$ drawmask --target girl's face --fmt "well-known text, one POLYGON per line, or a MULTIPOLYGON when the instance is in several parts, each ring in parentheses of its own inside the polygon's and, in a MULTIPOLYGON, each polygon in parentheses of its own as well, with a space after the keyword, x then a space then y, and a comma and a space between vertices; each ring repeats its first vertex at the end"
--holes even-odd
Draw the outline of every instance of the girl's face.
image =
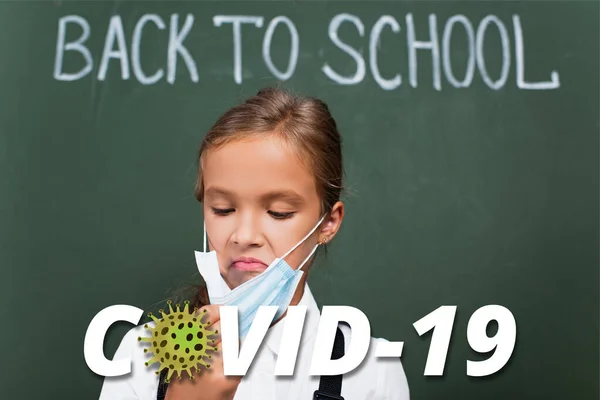
MULTIPOLYGON (((281 256, 308 234, 321 218, 321 203, 313 174, 301 163, 298 157, 285 142, 271 135, 264 137, 252 138, 231 142, 206 154, 203 166, 204 199, 203 205, 209 248, 216 251, 222 276, 232 289, 263 272, 274 259, 281 256)), ((331 239, 340 225, 342 213, 337 206, 337 217, 325 219, 319 228, 285 259, 292 268, 296 269, 321 238, 331 239)))

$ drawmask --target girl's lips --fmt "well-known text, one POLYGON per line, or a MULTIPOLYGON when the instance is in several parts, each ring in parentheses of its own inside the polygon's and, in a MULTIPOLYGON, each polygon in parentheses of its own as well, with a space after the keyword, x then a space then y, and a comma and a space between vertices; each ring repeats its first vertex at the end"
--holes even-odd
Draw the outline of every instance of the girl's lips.
POLYGON ((234 259, 232 263, 232 267, 242 271, 261 271, 266 269, 267 265, 260 260, 255 258, 249 257, 239 257, 234 259))

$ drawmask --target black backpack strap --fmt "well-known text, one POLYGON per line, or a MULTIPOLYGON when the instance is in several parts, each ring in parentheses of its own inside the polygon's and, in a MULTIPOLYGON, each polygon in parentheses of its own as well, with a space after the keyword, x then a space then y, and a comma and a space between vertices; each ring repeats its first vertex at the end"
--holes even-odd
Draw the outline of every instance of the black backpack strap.
POLYGON ((165 381, 168 371, 168 369, 166 368, 162 370, 159 378, 159 382, 157 396, 157 400, 165 400, 166 395, 167 391, 168 385, 165 381))
MULTIPOLYGON (((343 375, 333 375, 329 376, 325 375, 320 377, 319 389, 313 393, 313 400, 345 400, 341 395, 342 383, 343 375)), ((345 342, 343 333, 338 326, 336 333, 335 339, 332 352, 332 360, 342 358, 345 352, 345 342)))

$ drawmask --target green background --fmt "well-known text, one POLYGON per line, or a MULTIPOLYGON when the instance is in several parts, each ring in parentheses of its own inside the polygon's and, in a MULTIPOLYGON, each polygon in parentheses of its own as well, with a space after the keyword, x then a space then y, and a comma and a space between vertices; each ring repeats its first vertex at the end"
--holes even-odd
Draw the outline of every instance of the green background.
MULTIPOLYGON (((599 7, 596 1, 462 2, 145 2, 4 2, 0 6, 0 231, 2 372, 0 382, 4 399, 97 399, 102 380, 88 369, 83 358, 83 337, 94 314, 113 304, 131 304, 149 311, 189 283, 199 282, 192 250, 201 250, 202 218, 200 205, 193 196, 197 151, 204 134, 221 112, 265 86, 277 83, 261 58, 262 40, 268 21, 281 14, 293 19, 301 40, 297 69, 285 87, 325 99, 337 119, 344 139, 347 215, 340 234, 315 266, 309 283, 320 305, 346 304, 360 308, 369 318, 374 336, 405 341, 403 359, 413 399, 597 399, 599 370, 598 243, 599 7), (433 89, 431 53, 418 51, 418 87, 409 86, 405 16, 413 14, 418 40, 428 39, 427 14, 436 14, 440 44, 445 22, 453 15, 464 14, 476 27, 487 14, 497 15, 509 32, 511 61, 507 84, 497 92, 485 85, 477 69, 471 86, 460 89, 450 86, 442 69, 442 91, 433 89), (157 13, 168 26, 162 33, 148 24, 143 35, 141 59, 147 75, 166 65, 169 15, 192 13, 196 21, 185 43, 198 66, 199 82, 193 83, 180 57, 175 83, 140 84, 133 75, 122 81, 118 61, 111 60, 106 80, 98 81, 97 74, 110 15, 121 15, 128 45, 136 22, 144 13, 157 13), (466 375, 466 360, 486 359, 469 348, 465 332, 470 315, 481 306, 498 303, 510 309, 517 321, 517 344, 508 366, 489 378, 471 378, 466 375), (91 35, 87 43, 95 60, 92 73, 74 82, 57 81, 53 74, 59 18, 74 13, 90 23, 91 35), (458 306, 444 377, 423 377, 431 334, 419 337, 411 324, 442 305, 458 306), (339 30, 340 39, 363 52, 367 69, 364 81, 350 87, 334 83, 320 69, 326 62, 342 74, 353 74, 356 63, 328 39, 327 26, 339 12, 358 15, 366 27, 364 38, 348 23, 339 30), (402 29, 395 34, 385 27, 380 44, 380 69, 385 77, 402 74, 403 84, 393 91, 382 90, 373 79, 368 61, 368 37, 375 20, 386 14, 396 17, 402 29), (548 80, 552 70, 559 71, 561 88, 542 91, 521 90, 516 83, 512 14, 520 15, 525 40, 526 80, 548 80), (213 27, 212 15, 263 15, 263 28, 243 27, 243 84, 233 82, 232 26, 213 27)), ((501 54, 498 32, 490 27, 484 47, 487 68, 493 78, 500 74, 501 54)), ((452 65, 458 78, 464 73, 467 56, 464 33, 458 26, 452 40, 452 65)), ((283 69, 288 58, 289 36, 279 26, 272 47, 273 61, 283 69)), ((109 333, 104 349, 110 358, 130 324, 119 323, 109 333)), ((79 54, 65 55, 65 72, 83 67, 79 54)), ((67 40, 74 40, 80 32, 70 26, 67 40)))

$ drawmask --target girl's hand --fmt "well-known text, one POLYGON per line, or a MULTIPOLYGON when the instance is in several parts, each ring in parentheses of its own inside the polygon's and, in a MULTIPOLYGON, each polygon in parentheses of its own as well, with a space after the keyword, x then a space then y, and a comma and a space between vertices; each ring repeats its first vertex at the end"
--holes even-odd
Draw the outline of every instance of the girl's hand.
MULTIPOLYGON (((214 345, 218 350, 218 352, 211 352, 210 369, 202 367, 200 372, 194 374, 194 380, 190 380, 185 374, 179 379, 171 377, 165 400, 232 400, 242 377, 240 376, 224 376, 222 353, 220 333, 214 345)), ((205 320, 210 321, 209 330, 220 332, 220 314, 218 305, 208 305, 201 308, 198 312, 200 316, 206 309, 205 320)))

